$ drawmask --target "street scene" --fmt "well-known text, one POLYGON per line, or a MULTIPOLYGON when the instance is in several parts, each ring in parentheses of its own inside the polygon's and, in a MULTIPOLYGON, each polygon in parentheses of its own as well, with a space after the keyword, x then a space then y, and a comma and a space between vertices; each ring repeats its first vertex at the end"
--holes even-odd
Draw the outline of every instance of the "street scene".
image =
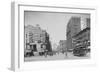
POLYGON ((89 59, 91 54, 90 43, 90 14, 71 13, 62 13, 48 12, 28 11, 24 11, 24 18, 25 22, 24 27, 24 60, 25 62, 36 61, 41 61, 58 60, 66 60, 83 59, 89 59))

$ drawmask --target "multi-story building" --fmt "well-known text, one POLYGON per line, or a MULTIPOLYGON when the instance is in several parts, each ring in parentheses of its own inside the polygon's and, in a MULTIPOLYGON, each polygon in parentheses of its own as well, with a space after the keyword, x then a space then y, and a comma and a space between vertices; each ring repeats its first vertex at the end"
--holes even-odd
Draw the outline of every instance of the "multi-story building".
POLYGON ((72 42, 72 36, 73 36, 78 33, 81 29, 81 27, 80 22, 81 24, 80 19, 81 21, 80 17, 72 17, 69 21, 67 25, 67 36, 66 34, 67 38, 67 47, 68 51, 73 49, 73 48, 72 45, 73 47, 72 42))
POLYGON ((63 52, 63 53, 67 51, 66 40, 60 40, 59 43, 59 51, 63 52))
MULTIPOLYGON (((39 26, 39 25, 34 26, 30 25, 26 26, 25 27, 25 42, 24 40, 25 44, 25 50, 29 49, 35 51, 33 52, 37 51, 35 52, 41 52, 45 50, 46 48, 43 47, 47 45, 45 44, 49 44, 45 41, 47 41, 47 37, 50 37, 48 36, 47 36, 47 32, 46 31, 41 29, 39 26)), ((49 42, 49 39, 48 40, 49 42)))
MULTIPOLYGON (((76 34, 80 33, 80 32, 88 27, 90 28, 90 18, 78 17, 72 17, 69 21, 67 25, 67 35, 66 33, 67 39, 67 47, 68 51, 73 50, 73 42, 74 38, 73 38, 76 34)), ((83 36, 83 38, 84 38, 84 37, 83 36)))

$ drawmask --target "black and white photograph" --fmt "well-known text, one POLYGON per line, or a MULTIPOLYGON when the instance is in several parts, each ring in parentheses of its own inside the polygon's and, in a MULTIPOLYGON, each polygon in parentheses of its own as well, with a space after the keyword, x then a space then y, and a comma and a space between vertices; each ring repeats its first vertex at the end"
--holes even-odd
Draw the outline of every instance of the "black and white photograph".
POLYGON ((90 59, 91 57, 91 50, 90 46, 91 40, 90 40, 91 22, 91 15, 87 13, 79 13, 63 12, 55 12, 37 11, 26 11, 28 10, 24 11, 24 60, 25 62, 40 61, 60 60, 67 60, 86 59, 90 59))

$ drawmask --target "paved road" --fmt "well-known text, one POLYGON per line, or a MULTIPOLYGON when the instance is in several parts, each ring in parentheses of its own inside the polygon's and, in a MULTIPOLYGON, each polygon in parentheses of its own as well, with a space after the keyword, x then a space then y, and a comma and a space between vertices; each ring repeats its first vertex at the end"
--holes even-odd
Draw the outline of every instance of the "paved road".
POLYGON ((68 51, 67 56, 64 54, 62 54, 62 53, 51 56, 46 56, 48 57, 43 56, 39 56, 27 57, 23 60, 27 61, 34 61, 47 60, 56 60, 69 59, 85 59, 89 58, 89 55, 81 57, 75 56, 71 53, 70 54, 68 51))
POLYGON ((51 56, 44 57, 46 56, 39 56, 27 57, 26 56, 25 61, 32 61, 45 60, 53 60, 64 59, 66 57, 65 54, 59 54, 51 56))
POLYGON ((90 58, 90 54, 87 54, 86 56, 82 56, 78 57, 80 56, 75 56, 71 53, 67 53, 67 59, 86 59, 90 58))

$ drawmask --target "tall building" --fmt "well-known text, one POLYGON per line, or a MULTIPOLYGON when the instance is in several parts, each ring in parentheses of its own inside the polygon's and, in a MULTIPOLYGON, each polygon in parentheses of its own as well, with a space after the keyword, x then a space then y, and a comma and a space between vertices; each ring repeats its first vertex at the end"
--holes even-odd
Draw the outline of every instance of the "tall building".
POLYGON ((67 51, 66 42, 66 40, 60 40, 59 43, 59 51, 63 52, 63 53, 67 51))
MULTIPOLYGON (((44 47, 43 49, 44 46, 47 47, 47 45, 49 42, 49 35, 47 36, 48 33, 44 30, 41 29, 39 25, 34 26, 30 25, 26 26, 25 27, 25 34, 24 32, 25 36, 25 42, 24 40, 25 44, 25 50, 29 49, 37 52, 41 52, 44 51, 44 47), (47 40, 47 38, 48 38, 48 39, 47 40)), ((46 49, 47 49, 47 48, 46 47, 46 49)))
POLYGON ((80 17, 72 17, 69 21, 67 25, 67 35, 66 33, 67 39, 67 49, 68 51, 74 48, 71 46, 73 46, 72 43, 72 36, 73 36, 78 33, 81 29, 81 24, 80 26, 81 21, 80 17))
POLYGON ((88 27, 90 28, 90 18, 78 17, 71 17, 71 18, 68 23, 67 26, 67 32, 66 36, 67 40, 67 47, 68 51, 73 50, 73 45, 74 47, 73 42, 74 38, 73 37, 88 27))

